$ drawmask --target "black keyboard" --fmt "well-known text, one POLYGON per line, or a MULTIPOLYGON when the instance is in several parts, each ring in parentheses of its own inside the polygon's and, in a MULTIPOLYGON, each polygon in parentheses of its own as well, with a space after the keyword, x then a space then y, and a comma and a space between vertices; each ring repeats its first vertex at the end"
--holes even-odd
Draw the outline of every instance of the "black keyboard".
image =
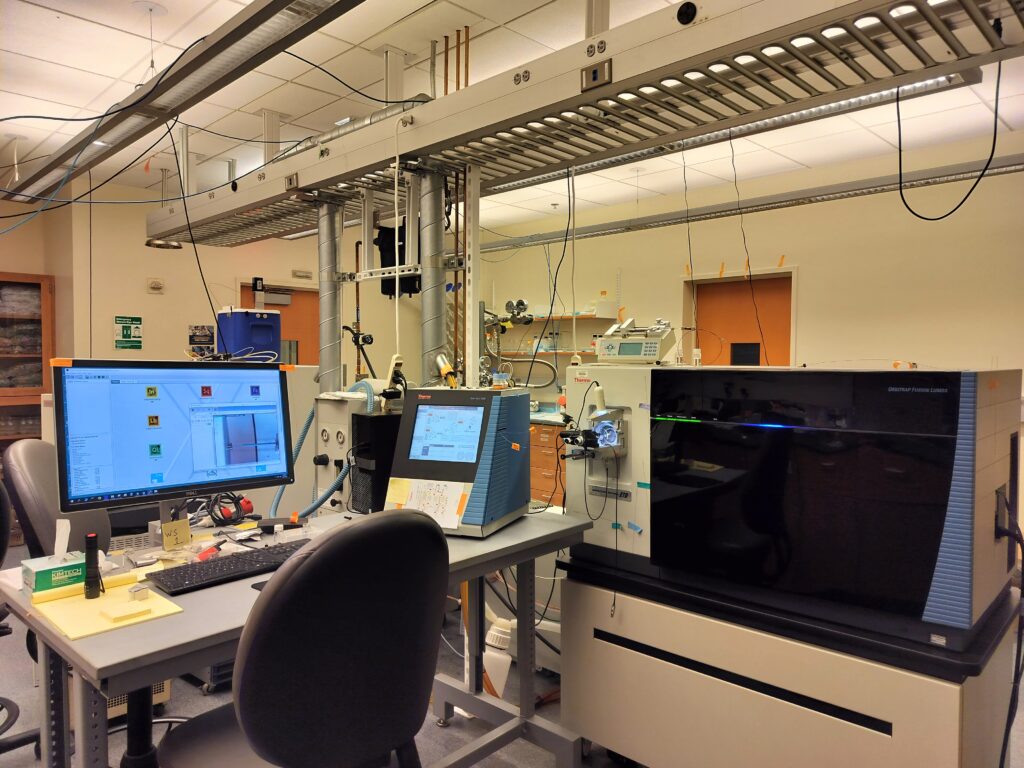
POLYGON ((191 563, 147 574, 146 578, 167 594, 173 596, 277 570, 292 555, 308 542, 308 537, 263 548, 223 555, 204 562, 191 563))

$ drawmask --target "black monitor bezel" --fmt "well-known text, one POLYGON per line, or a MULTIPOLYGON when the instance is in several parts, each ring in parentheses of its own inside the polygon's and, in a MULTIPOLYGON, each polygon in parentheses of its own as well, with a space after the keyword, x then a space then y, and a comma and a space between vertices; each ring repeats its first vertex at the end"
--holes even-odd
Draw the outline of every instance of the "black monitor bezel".
POLYGON ((66 364, 53 367, 53 393, 59 500, 61 511, 66 513, 91 509, 123 507, 168 500, 209 496, 227 491, 237 491, 291 484, 295 480, 286 370, 277 363, 164 361, 75 359, 66 364), (285 438, 286 478, 278 476, 256 479, 237 478, 230 481, 172 488, 149 495, 129 497, 122 499, 106 499, 86 501, 71 501, 68 494, 67 460, 65 422, 64 371, 70 368, 115 368, 203 370, 254 370, 267 371, 276 368, 279 373, 285 438))
POLYGON ((409 391, 406 396, 398 436, 396 442, 394 461, 392 467, 392 477, 399 478, 436 480, 458 482, 473 482, 476 476, 490 420, 491 408, 495 396, 495 392, 475 390, 420 389, 409 391), (409 459, 409 454, 418 411, 420 405, 445 406, 471 406, 484 408, 475 462, 447 462, 409 459))

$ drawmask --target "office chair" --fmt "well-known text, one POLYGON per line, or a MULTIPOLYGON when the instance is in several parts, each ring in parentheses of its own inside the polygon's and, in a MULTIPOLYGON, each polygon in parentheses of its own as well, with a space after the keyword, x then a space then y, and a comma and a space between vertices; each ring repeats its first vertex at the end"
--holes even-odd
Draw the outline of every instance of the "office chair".
POLYGON ((13 443, 3 454, 3 468, 4 482, 23 532, 30 556, 34 558, 54 554, 57 519, 66 519, 72 524, 68 550, 84 550, 85 534, 92 532, 97 533, 100 549, 107 551, 110 543, 110 523, 106 511, 102 509, 77 512, 67 514, 60 511, 57 471, 57 455, 56 446, 38 439, 24 439, 13 443))
POLYGON ((257 600, 243 630, 234 666, 234 702, 196 717, 172 730, 159 745, 158 757, 161 768, 237 768, 255 766, 360 768, 385 764, 393 750, 401 768, 421 768, 414 738, 426 716, 436 663, 448 577, 447 543, 436 522, 417 512, 398 510, 375 514, 316 537, 274 574, 257 600))
MULTIPOLYGON (((0 697, 0 754, 5 754, 19 748, 34 744, 38 755, 40 747, 40 730, 36 729, 6 737, 2 736, 14 726, 19 716, 19 709, 13 701, 0 697)), ((13 517, 10 500, 4 488, 0 485, 0 567, 2 565, 8 550, 10 529, 13 517)), ((0 625, 0 637, 11 634, 11 629, 1 622, 0 625)), ((9 615, 6 606, 0 605, 0 622, 9 615)))

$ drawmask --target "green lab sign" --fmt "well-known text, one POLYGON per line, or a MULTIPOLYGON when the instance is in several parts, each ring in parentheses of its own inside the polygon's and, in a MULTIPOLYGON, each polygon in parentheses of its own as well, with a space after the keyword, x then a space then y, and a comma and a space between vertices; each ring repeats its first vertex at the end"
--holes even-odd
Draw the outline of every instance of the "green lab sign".
POLYGON ((143 346, 142 325, 143 320, 141 316, 114 316, 114 348, 118 350, 141 350, 143 346))

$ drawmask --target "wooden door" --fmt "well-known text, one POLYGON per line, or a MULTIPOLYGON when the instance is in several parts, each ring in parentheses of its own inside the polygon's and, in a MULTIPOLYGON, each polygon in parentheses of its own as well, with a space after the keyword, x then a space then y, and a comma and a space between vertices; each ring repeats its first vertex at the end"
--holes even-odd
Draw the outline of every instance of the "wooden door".
POLYGON ((760 365, 786 366, 790 364, 792 303, 792 277, 787 275, 779 277, 700 282, 696 284, 697 327, 703 330, 698 331, 698 344, 702 352, 702 360, 704 365, 729 365, 734 344, 760 344, 760 365), (751 293, 752 289, 757 308, 756 316, 751 293))
MULTIPOLYGON (((291 290, 291 301, 290 305, 266 305, 266 309, 280 310, 282 340, 293 340, 297 342, 298 354, 297 362, 301 365, 319 365, 319 296, 316 291, 304 290, 291 290)), ((241 289, 241 307, 246 308, 255 308, 251 286, 243 285, 241 289)))

